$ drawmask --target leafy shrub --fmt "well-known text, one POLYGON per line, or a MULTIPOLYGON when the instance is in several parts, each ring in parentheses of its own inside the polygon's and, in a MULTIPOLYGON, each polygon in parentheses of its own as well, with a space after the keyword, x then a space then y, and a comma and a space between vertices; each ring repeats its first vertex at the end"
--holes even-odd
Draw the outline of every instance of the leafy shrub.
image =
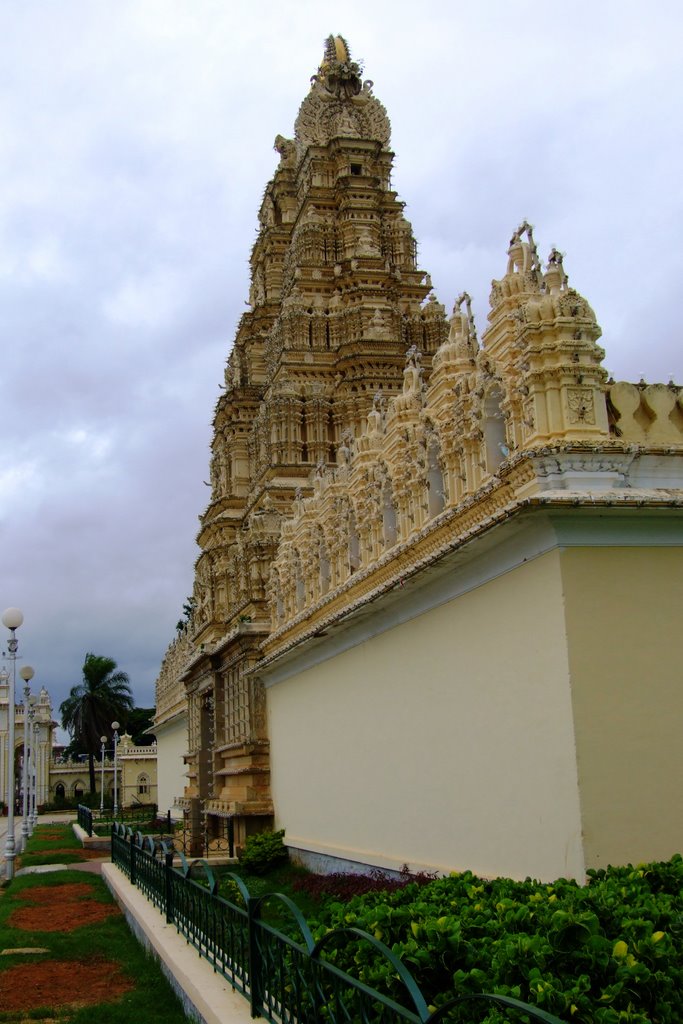
POLYGON ((285 831, 284 829, 277 832, 264 832, 248 837, 245 847, 240 859, 241 866, 250 873, 256 875, 264 875, 277 866, 285 863, 288 859, 288 852, 283 842, 285 831))
MULTIPOLYGON (((219 892, 220 896, 238 906, 244 906, 244 900, 241 892, 236 882, 228 877, 220 879, 219 886, 219 892)), ((251 898, 256 899, 270 892, 272 888, 266 879, 254 877, 244 879, 251 898)))
MULTIPOLYGON (((412 881, 392 892, 373 892, 324 903, 314 930, 318 938, 332 929, 356 926, 384 941, 410 968, 430 1005, 440 1007, 455 995, 486 991, 519 998, 575 1024, 683 1024, 683 860, 677 855, 668 862, 593 871, 586 886, 562 878, 551 884, 506 879, 484 880, 466 872, 420 884, 412 881)), ((400 1001, 405 995, 392 967, 369 943, 358 943, 356 936, 340 936, 330 954, 335 964, 400 1001)), ((445 1020, 464 1024, 478 1018, 492 1024, 508 1019, 494 1009, 475 1019, 473 1003, 466 1003, 449 1012, 445 1020)))

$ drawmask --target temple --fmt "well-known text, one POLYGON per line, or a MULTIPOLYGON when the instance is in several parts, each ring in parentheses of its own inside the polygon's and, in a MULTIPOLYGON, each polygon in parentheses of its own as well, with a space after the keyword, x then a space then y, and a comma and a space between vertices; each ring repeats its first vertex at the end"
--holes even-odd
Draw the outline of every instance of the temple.
POLYGON ((542 261, 529 223, 515 229, 491 292, 488 323, 479 340, 467 292, 459 293, 449 317, 417 263, 415 238, 391 183, 390 123, 342 37, 330 37, 290 138, 276 137, 281 163, 265 189, 252 253, 249 305, 239 324, 214 415, 210 502, 200 521, 194 591, 156 681, 159 799, 197 829, 219 836, 230 819, 239 847, 250 833, 277 824, 297 858, 319 868, 364 865, 549 877, 583 875, 587 866, 668 856, 683 845, 680 823, 670 809, 683 779, 683 756, 676 731, 678 656, 671 632, 683 580, 683 390, 673 384, 617 383, 607 379, 599 327, 589 303, 570 286, 563 258, 555 248, 542 261))

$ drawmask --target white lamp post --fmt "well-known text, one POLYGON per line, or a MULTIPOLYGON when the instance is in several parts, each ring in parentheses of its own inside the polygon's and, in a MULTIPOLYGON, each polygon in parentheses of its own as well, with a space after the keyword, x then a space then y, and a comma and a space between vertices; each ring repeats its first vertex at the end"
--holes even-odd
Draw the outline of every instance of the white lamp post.
POLYGON ((21 667, 20 674, 24 682, 24 697, 23 701, 24 719, 24 748, 22 770, 22 810, 21 849, 25 850, 29 833, 29 816, 30 812, 29 797, 29 754, 30 744, 29 721, 29 701, 31 694, 29 682, 34 677, 34 669, 28 665, 21 667))
MULTIPOLYGON (((9 673, 4 667, 0 671, 0 686, 5 687, 8 685, 9 673)), ((7 777, 5 773, 5 768, 4 759, 0 770, 2 775, 2 781, 4 785, 3 796, 6 795, 7 785, 7 777)))
POLYGON ((32 835, 37 821, 37 757, 38 722, 35 721, 35 712, 36 696, 31 696, 29 703, 29 710, 31 741, 30 743, 31 761, 29 766, 30 776, 29 795, 30 799, 29 820, 29 835, 32 835))
POLYGON ((8 753, 7 798, 8 809, 7 822, 7 830, 5 848, 5 877, 10 882, 14 876, 15 845, 14 828, 15 780, 14 750, 15 742, 15 713, 16 664, 18 645, 16 630, 23 624, 23 614, 18 608, 7 608, 2 616, 2 622, 10 632, 10 638, 7 643, 9 658, 12 663, 12 670, 9 679, 8 712, 8 753))
POLYGON ((118 812, 117 772, 117 748, 119 739, 118 730, 120 727, 119 721, 112 721, 114 749, 114 797, 113 814, 115 820, 118 812))
POLYGON ((100 739, 101 743, 101 789, 100 812, 101 816, 103 814, 104 806, 104 778, 105 756, 105 748, 107 741, 107 737, 102 735, 100 739))

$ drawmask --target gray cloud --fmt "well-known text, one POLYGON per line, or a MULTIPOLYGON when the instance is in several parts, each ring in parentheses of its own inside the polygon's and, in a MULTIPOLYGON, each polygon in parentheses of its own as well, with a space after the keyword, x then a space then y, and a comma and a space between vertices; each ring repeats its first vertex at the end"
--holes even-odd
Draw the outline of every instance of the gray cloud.
POLYGON ((563 249, 572 283, 592 302, 603 328, 608 367, 619 377, 664 379, 680 369, 677 298, 683 267, 679 114, 683 89, 677 44, 682 17, 673 1, 650 5, 577 2, 560 18, 525 0, 465 6, 425 0, 417 24, 413 3, 350 0, 342 10, 305 0, 286 10, 270 0, 238 7, 213 0, 86 3, 70 0, 53 5, 30 1, 0 10, 5 53, 0 74, 0 304, 3 319, 0 487, 1 603, 23 607, 22 650, 58 704, 77 680, 86 650, 111 655, 130 674, 139 703, 152 703, 154 677, 191 584, 197 516, 205 504, 211 417, 233 333, 247 297, 248 261, 260 195, 277 162, 271 143, 277 132, 288 136, 329 32, 344 32, 390 114, 396 158, 394 180, 420 244, 420 258, 444 303, 467 287, 483 332, 491 278, 503 272, 508 236, 524 216, 533 222, 542 251, 563 249))

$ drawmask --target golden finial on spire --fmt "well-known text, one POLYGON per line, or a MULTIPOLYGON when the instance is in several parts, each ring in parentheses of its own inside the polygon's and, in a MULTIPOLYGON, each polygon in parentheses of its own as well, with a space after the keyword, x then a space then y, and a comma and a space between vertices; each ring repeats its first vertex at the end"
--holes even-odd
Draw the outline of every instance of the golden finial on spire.
POLYGON ((317 73, 311 81, 323 84, 327 91, 333 93, 340 98, 349 98, 360 93, 362 86, 362 69, 358 63, 352 61, 348 44, 342 35, 331 35, 326 38, 323 59, 317 73))

